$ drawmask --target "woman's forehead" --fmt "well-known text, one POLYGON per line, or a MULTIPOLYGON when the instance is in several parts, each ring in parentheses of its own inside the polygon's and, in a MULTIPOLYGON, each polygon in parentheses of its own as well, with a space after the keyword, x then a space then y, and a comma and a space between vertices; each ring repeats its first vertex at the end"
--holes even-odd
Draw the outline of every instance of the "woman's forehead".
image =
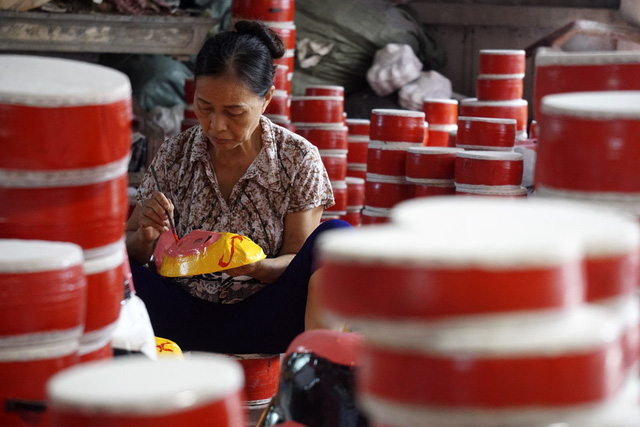
POLYGON ((201 76, 196 81, 196 96, 202 100, 211 103, 221 103, 225 105, 246 105, 257 101, 259 97, 244 85, 241 80, 234 76, 228 74, 220 76, 201 76))

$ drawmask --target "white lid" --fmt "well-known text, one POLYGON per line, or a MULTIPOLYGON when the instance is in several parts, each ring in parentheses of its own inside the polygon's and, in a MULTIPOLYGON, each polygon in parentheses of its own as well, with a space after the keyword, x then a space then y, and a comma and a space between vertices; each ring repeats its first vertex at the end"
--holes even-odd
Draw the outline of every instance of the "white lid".
POLYGON ((363 119, 347 118, 346 121, 347 124, 360 125, 358 124, 366 125, 370 125, 370 120, 368 119, 363 119))
POLYGON ((541 103, 541 111, 545 114, 552 114, 600 120, 623 119, 640 119, 640 91, 605 91, 601 92, 578 92, 549 95, 542 98, 541 103))
POLYGON ((296 27, 294 21, 263 21, 264 25, 270 28, 295 29, 296 27))
POLYGON ((111 270, 122 265, 125 259, 125 248, 124 244, 120 243, 115 251, 96 257, 90 258, 86 258, 84 264, 84 270, 86 275, 96 274, 111 270))
POLYGON ((371 113, 373 115, 387 115, 404 117, 421 118, 425 119, 425 113, 417 111, 410 110, 390 109, 373 109, 371 113))
POLYGON ((407 152, 416 154, 425 155, 430 155, 451 154, 455 154, 464 151, 460 148, 450 147, 440 147, 432 146, 434 147, 426 146, 422 146, 418 147, 412 147, 407 150, 407 152))
POLYGON ((393 210, 392 221, 409 227, 430 228, 435 226, 439 229, 447 228, 451 231, 463 232, 463 228, 472 228, 481 222, 486 228, 494 229, 498 227, 513 228, 526 228, 532 231, 541 230, 546 234, 551 231, 552 236, 566 234, 579 241, 588 257, 614 256, 627 253, 640 248, 640 227, 635 219, 608 208, 594 206, 589 204, 562 200, 531 198, 515 200, 491 198, 482 199, 448 198, 416 199, 399 203, 393 210), (474 222, 469 224, 468 212, 474 212, 474 222))
POLYGON ((131 98, 131 87, 129 79, 125 74, 119 71, 99 65, 73 60, 21 55, 0 55, 0 103, 47 107, 96 105, 107 104, 131 98))
POLYGON ((481 49, 479 54, 500 55, 518 55, 525 56, 525 50, 515 49, 481 49))
POLYGON ((598 65, 617 64, 640 63, 640 52, 636 51, 619 51, 573 52, 569 52, 546 49, 540 49, 535 58, 535 66, 574 65, 598 65))
MULTIPOLYGON (((475 228, 461 225, 457 230, 453 217, 436 223, 430 222, 429 228, 394 225, 347 233, 329 232, 321 237, 319 247, 322 258, 329 259, 342 263, 410 265, 427 268, 439 267, 460 268, 476 267, 481 268, 516 269, 541 266, 556 266, 579 261, 583 255, 579 242, 575 239, 536 230, 532 231, 524 227, 487 227, 483 225, 484 217, 479 215, 472 209, 464 211, 467 215, 464 222, 469 222, 469 212, 473 212, 475 228), (411 238, 399 238, 406 235, 409 229, 411 238)), ((457 214, 455 222, 460 222, 457 214)))
POLYGON ((336 101, 343 102, 344 98, 340 96, 293 96, 291 97, 292 101, 309 101, 313 100, 322 101, 336 101))
POLYGON ((53 407, 86 412, 118 414, 132 414, 148 415, 181 411, 215 402, 239 391, 244 385, 243 371, 239 363, 227 357, 210 354, 193 354, 185 360, 169 358, 152 361, 145 357, 135 357, 117 358, 107 362, 96 362, 79 365, 69 368, 54 376, 49 382, 47 388, 48 396, 53 407))
POLYGON ((346 177, 346 181, 347 185, 363 185, 365 184, 365 180, 361 178, 355 177, 346 177))
POLYGON ((482 80, 497 80, 518 79, 522 79, 526 76, 525 75, 524 73, 518 73, 514 74, 481 74, 477 76, 477 79, 482 80))
POLYGON ((458 130, 458 125, 456 124, 433 124, 429 126, 429 132, 433 131, 437 131, 450 133, 458 130))
POLYGON ((461 101, 461 105, 477 106, 494 107, 520 107, 527 106, 528 104, 527 100, 521 99, 501 101, 480 101, 476 98, 466 98, 461 101))
POLYGON ((498 118, 473 117, 469 116, 459 116, 457 121, 469 121, 486 122, 491 123, 508 124, 512 124, 516 125, 517 123, 516 119, 498 118))
MULTIPOLYGON (((0 273, 27 273, 65 269, 83 263, 83 253, 81 247, 73 243, 36 240, 8 239, 0 239, 0 273)), ((51 225, 55 228, 55 223, 51 225)))
POLYGON ((458 102, 456 99, 440 98, 424 98, 423 103, 444 104, 458 105, 458 102))
POLYGON ((456 154, 457 157, 475 159, 485 160, 508 161, 514 161, 523 160, 523 156, 521 153, 513 152, 491 151, 461 151, 456 154))

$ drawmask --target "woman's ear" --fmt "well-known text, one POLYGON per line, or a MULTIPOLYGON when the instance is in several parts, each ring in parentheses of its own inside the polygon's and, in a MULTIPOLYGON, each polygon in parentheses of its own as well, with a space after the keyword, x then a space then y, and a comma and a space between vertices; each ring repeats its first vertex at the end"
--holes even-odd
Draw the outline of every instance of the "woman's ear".
POLYGON ((262 110, 261 114, 265 114, 264 113, 272 98, 275 91, 275 87, 276 86, 272 85, 266 95, 263 103, 262 110))

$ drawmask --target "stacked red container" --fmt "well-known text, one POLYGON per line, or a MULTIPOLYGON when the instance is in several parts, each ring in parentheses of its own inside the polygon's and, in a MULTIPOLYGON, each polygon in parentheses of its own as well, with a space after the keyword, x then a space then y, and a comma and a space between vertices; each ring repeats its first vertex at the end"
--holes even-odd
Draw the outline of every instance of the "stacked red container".
POLYGON ((527 189, 521 186, 523 174, 523 155, 515 152, 489 151, 463 151, 456 154, 454 179, 457 194, 474 195, 485 195, 511 197, 526 197, 527 189))
POLYGON ((406 157, 406 172, 407 180, 415 185, 415 197, 421 197, 445 195, 451 195, 455 194, 455 181, 454 183, 456 154, 463 150, 459 148, 445 147, 413 147, 408 149, 406 157))
POLYGON ((80 353, 88 358, 111 357, 110 339, 114 324, 118 317, 123 294, 124 226, 129 207, 127 192, 127 172, 130 152, 131 88, 127 76, 109 68, 75 61, 27 56, 2 56, 0 66, 3 77, 0 87, 0 126, 3 130, 0 140, 0 199, 12 201, 0 205, 0 238, 36 239, 71 242, 83 247, 87 277, 87 307, 84 333, 80 342, 80 353), (39 72, 43 69, 47 69, 46 80, 39 72))
POLYGON ((457 131, 458 105, 458 101, 453 99, 442 99, 428 98, 423 101, 423 111, 425 114, 425 120, 428 124, 428 138, 424 145, 429 146, 437 146, 444 147, 451 146, 457 131))
POLYGON ((346 180, 347 190, 347 201, 346 214, 339 218, 348 222, 355 227, 359 226, 361 221, 361 212, 364 207, 365 193, 365 179, 347 176, 346 180))
MULTIPOLYGON (((637 355, 625 363, 626 320, 584 303, 586 237, 577 230, 604 221, 621 220, 616 216, 598 215, 576 227, 563 229, 564 221, 586 217, 589 211, 583 206, 567 210, 562 220, 555 220, 558 208, 522 216, 530 202, 449 198, 430 198, 403 203, 392 210, 392 219, 399 224, 383 229, 370 228, 333 234, 320 243, 322 301, 329 319, 347 321, 366 336, 357 384, 359 399, 371 421, 380 425, 409 426, 462 426, 547 425, 560 422, 582 426, 621 425, 632 426, 640 417, 638 375, 626 365, 630 362, 637 363, 637 355), (526 225, 518 222, 524 216, 526 225)), ((639 226, 629 221, 614 234, 606 234, 611 243, 631 230, 635 240, 622 252, 638 254, 639 226)), ((638 319, 637 296, 635 312, 628 294, 629 311, 638 319)), ((637 270, 629 270, 631 281, 638 282, 637 270)))
POLYGON ((370 125, 370 120, 366 119, 351 119, 347 118, 346 123, 348 131, 347 175, 359 178, 366 179, 367 161, 367 153, 369 141, 370 125))

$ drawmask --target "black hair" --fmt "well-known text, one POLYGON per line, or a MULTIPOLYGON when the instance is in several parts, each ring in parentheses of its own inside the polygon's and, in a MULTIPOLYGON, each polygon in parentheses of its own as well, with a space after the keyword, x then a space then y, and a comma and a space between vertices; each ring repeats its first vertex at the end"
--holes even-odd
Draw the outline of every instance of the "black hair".
POLYGON ((220 76, 225 74, 232 73, 252 92, 261 97, 265 96, 273 84, 276 67, 272 60, 283 57, 286 49, 281 38, 260 21, 239 21, 234 25, 235 31, 228 31, 220 32, 206 41, 197 56, 195 66, 195 79, 204 76, 220 76))

